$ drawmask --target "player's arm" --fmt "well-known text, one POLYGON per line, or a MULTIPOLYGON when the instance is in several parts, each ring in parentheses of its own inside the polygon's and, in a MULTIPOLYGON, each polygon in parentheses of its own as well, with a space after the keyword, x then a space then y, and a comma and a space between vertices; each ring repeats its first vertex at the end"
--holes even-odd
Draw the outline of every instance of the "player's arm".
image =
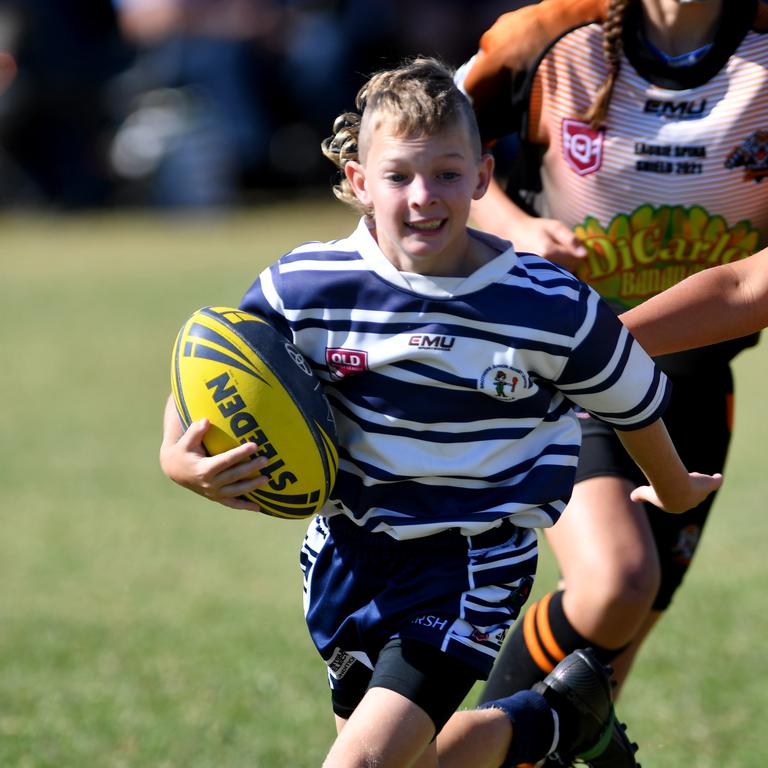
POLYGON ((706 345, 750 334, 768 326, 768 247, 743 260, 711 268, 695 274, 621 315, 621 319, 634 336, 651 355, 658 355, 706 345))
POLYGON ((647 501, 671 513, 681 513, 697 505, 722 484, 721 474, 708 475, 695 472, 689 473, 683 464, 670 438, 663 420, 659 419, 647 426, 636 430, 627 431, 617 430, 617 434, 625 448, 644 473, 650 485, 636 488, 631 495, 633 501, 647 501))
POLYGON ((722 477, 688 472, 681 460, 662 420, 662 415, 670 394, 670 384, 643 349, 621 324, 609 306, 593 289, 581 283, 580 291, 586 302, 585 322, 575 335, 579 342, 558 379, 558 386, 570 400, 612 425, 627 451, 651 484, 634 490, 632 499, 649 501, 670 512, 680 513, 697 505, 721 484, 722 477))
POLYGON ((179 419, 173 399, 169 397, 166 404, 163 419, 163 435, 160 451, 160 464, 163 471, 174 482, 198 494, 233 508, 260 511, 257 504, 243 500, 238 497, 265 484, 269 479, 260 474, 260 470, 267 464, 267 458, 262 456, 253 458, 255 446, 249 443, 243 444, 215 456, 208 456, 203 445, 203 438, 210 426, 207 419, 193 422, 185 432, 179 419))
POLYGON ((480 229, 511 241, 517 251, 534 253, 559 264, 570 271, 575 271, 580 260, 586 257, 587 251, 584 245, 566 225, 558 220, 532 216, 520 208, 505 192, 498 181, 494 178, 483 197, 473 202, 471 212, 473 223, 480 229))
MULTIPOLYGON (((570 28, 604 17, 605 5, 601 0, 554 0, 550 3, 529 5, 501 15, 481 36, 477 53, 457 71, 457 84, 468 95, 476 112, 484 141, 489 145, 509 134, 525 135, 529 141, 537 142, 538 112, 532 112, 531 83, 536 81, 532 75, 546 49, 570 28)), ((587 253, 586 248, 568 227, 558 220, 532 216, 513 202, 498 183, 494 183, 482 199, 473 203, 472 220, 479 228, 511 241, 517 250, 536 253, 573 272, 587 253)), ((524 142, 520 151, 531 151, 524 142)))

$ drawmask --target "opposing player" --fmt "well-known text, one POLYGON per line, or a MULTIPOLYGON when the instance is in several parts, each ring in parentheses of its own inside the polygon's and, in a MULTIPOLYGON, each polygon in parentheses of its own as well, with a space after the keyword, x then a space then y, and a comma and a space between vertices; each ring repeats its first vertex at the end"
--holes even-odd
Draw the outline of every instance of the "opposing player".
MULTIPOLYGON (((323 380, 339 427, 340 469, 330 502, 310 524, 301 552, 308 628, 327 667, 338 736, 324 763, 326 768, 432 766, 495 766, 540 760, 554 750, 562 764, 603 751, 612 723, 610 685, 604 668, 587 652, 572 653, 537 687, 452 716, 477 680, 486 677, 505 633, 529 594, 537 562, 536 528, 555 523, 571 490, 581 433, 570 403, 577 403, 621 430, 622 439, 654 485, 632 491, 679 512, 697 503, 720 484, 721 477, 686 472, 659 417, 668 395, 667 380, 594 291, 557 266, 530 254, 517 254, 506 241, 467 228, 470 203, 485 194, 494 160, 483 153, 472 108, 454 84, 451 72, 433 59, 419 59, 374 76, 357 95, 358 111, 341 116, 323 149, 343 173, 336 194, 364 214, 355 232, 337 241, 300 245, 263 272, 247 292, 241 307, 264 317, 301 349, 323 380)), ((187 487, 224 502, 259 483, 257 459, 245 462, 249 445, 209 459, 200 446, 204 423, 181 434, 177 419, 167 412, 160 461, 167 475, 187 487)), ((626 766, 636 764, 628 740, 620 746, 626 766)))
POLYGON ((764 249, 748 258, 697 273, 619 316, 624 324, 649 353, 659 355, 712 344, 756 332, 768 326, 768 249, 764 249))
MULTIPOLYGON (((473 209, 474 219, 483 227, 565 266, 594 287, 618 312, 634 306, 693 273, 721 264, 730 264, 758 249, 768 231, 768 173, 765 148, 768 144, 768 6, 753 0, 727 5, 721 0, 551 0, 505 15, 483 36, 478 54, 460 70, 460 84, 473 100, 485 141, 516 132, 522 143, 517 167, 504 169, 511 185, 506 191, 496 181, 473 209)), ((628 490, 638 479, 637 471, 608 424, 584 412, 581 422, 584 438, 574 493, 564 516, 546 533, 560 566, 562 583, 529 609, 508 640, 483 695, 487 698, 529 687, 573 648, 589 645, 614 666, 621 684, 639 647, 672 600, 695 554, 713 497, 685 515, 671 518, 652 506, 629 502, 628 490)), ((672 402, 664 418, 685 462, 715 473, 724 467, 731 434, 733 395, 730 359, 756 340, 749 337, 656 360, 674 382, 672 402)))

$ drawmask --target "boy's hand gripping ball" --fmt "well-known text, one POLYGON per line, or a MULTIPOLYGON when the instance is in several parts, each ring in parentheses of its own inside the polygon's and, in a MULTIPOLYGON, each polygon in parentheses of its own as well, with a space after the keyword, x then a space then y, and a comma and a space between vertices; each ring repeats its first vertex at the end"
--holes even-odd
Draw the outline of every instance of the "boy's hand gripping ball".
POLYGON ((320 510, 331 492, 338 467, 335 422, 321 383, 300 351, 268 323, 256 316, 237 309, 224 307, 205 307, 194 313, 181 328, 174 345, 171 368, 172 392, 184 430, 194 421, 207 417, 211 425, 204 438, 204 447, 213 456, 247 441, 254 443, 255 452, 270 460, 261 472, 270 479, 267 484, 242 497, 258 504, 265 514, 288 519, 307 518, 320 510))

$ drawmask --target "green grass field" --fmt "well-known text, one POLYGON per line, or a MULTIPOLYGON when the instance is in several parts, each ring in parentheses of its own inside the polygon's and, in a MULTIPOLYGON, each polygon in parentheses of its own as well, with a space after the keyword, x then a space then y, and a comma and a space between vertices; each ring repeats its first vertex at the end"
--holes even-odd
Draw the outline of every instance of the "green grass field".
MULTIPOLYGON (((319 766, 333 734, 323 666, 310 644, 303 624, 297 552, 305 526, 218 507, 174 486, 160 472, 157 461, 162 410, 169 387, 170 348, 185 316, 204 304, 236 304, 260 268, 298 241, 341 236, 354 224, 337 203, 312 202, 265 208, 220 219, 132 216, 84 218, 0 218, 0 347, 3 355, 0 396, 0 765, 4 768, 178 768, 309 768, 319 766)), ((725 484, 697 561, 673 607, 647 645, 618 709, 640 743, 643 768, 763 768, 768 762, 768 739, 761 730, 768 705, 766 564, 768 472, 764 447, 768 416, 763 405, 768 353, 765 344, 737 360, 737 429, 725 484)), ((551 587, 555 571, 546 555, 536 590, 551 587)))

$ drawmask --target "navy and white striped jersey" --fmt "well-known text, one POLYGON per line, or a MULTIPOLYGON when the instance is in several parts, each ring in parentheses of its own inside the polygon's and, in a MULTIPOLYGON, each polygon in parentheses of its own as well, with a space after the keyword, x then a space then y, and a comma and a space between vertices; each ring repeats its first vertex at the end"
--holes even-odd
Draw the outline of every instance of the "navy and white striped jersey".
POLYGON ((580 444, 580 430, 573 403, 621 429, 641 428, 659 418, 668 398, 668 382, 596 292, 567 272, 535 255, 515 253, 507 241, 472 231, 499 251, 500 255, 466 278, 433 278, 399 272, 382 254, 364 219, 350 237, 326 243, 307 243, 288 253, 263 272, 244 296, 241 308, 267 318, 303 351, 324 383, 337 420, 340 448, 340 472, 324 515, 344 513, 365 529, 408 540, 452 528, 470 536, 497 526, 504 517, 522 527, 548 527, 557 520, 571 493, 580 444))

